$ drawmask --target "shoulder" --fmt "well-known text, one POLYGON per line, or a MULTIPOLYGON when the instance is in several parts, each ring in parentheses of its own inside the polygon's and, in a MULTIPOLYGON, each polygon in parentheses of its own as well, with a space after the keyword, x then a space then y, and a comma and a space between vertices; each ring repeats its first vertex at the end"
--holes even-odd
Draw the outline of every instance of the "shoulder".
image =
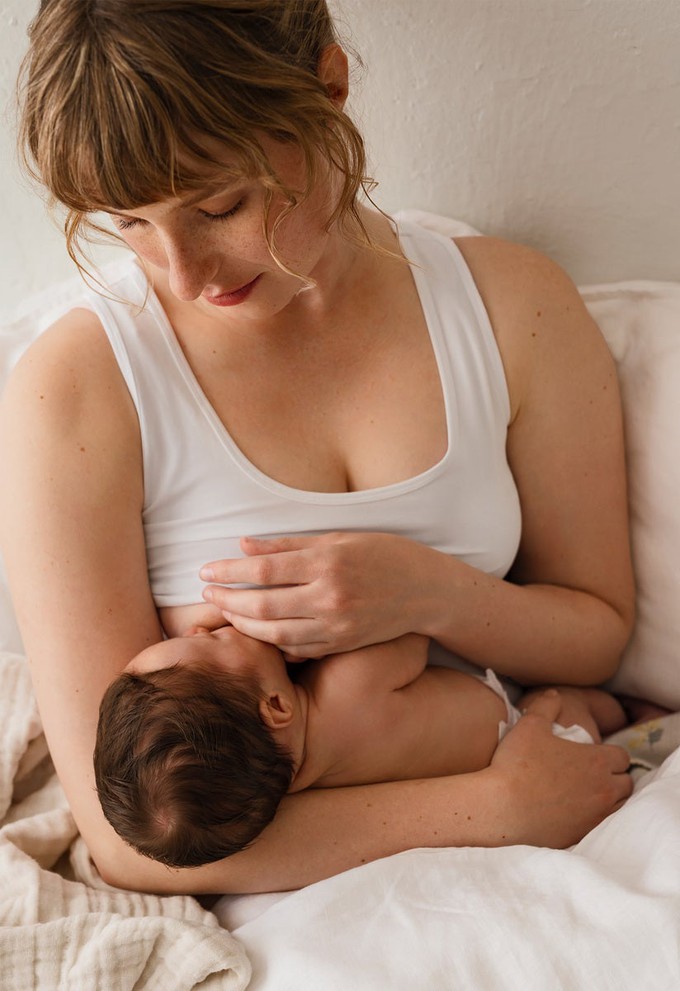
POLYGON ((498 238, 484 237, 456 238, 456 243, 466 262, 489 313, 496 334, 500 333, 510 324, 521 324, 514 329, 528 333, 536 321, 549 320, 576 312, 583 313, 585 308, 577 288, 566 272, 555 262, 544 254, 526 246, 498 238))
POLYGON ((584 309, 578 290, 566 272, 549 257, 527 246, 497 238, 477 236, 455 239, 489 312, 495 330, 503 327, 511 320, 532 321, 546 316, 552 317, 564 312, 571 312, 573 308, 584 309))
POLYGON ((4 415, 10 415, 14 411, 29 416, 34 408, 49 411, 56 427, 69 425, 70 419, 92 414, 97 408, 126 403, 127 392, 116 361, 101 323, 95 313, 84 308, 77 308, 68 312, 40 335, 27 349, 11 374, 2 398, 4 415))
POLYGON ((53 465, 87 453, 87 458, 76 457, 76 462, 86 461, 90 468, 96 467, 103 482, 125 460, 129 466, 130 452, 139 449, 138 426, 133 404, 99 319, 92 311, 78 308, 70 311, 44 332, 25 352, 15 367, 3 392, 0 408, 0 429, 3 461, 6 457, 10 466, 29 460, 53 465))
POLYGON ((547 256, 529 247, 498 238, 486 237, 464 237, 455 240, 471 273, 489 317, 505 369, 514 417, 534 378, 565 361, 572 367, 581 360, 585 363, 601 362, 608 366, 609 355, 598 328, 590 316, 576 286, 566 272, 547 256))
POLYGON ((87 368, 91 370, 98 366, 101 371, 115 367, 110 346, 98 316, 91 310, 79 307, 70 310, 39 335, 23 354, 10 378, 10 384, 44 376, 53 377, 56 385, 77 378, 82 381, 80 373, 87 368))

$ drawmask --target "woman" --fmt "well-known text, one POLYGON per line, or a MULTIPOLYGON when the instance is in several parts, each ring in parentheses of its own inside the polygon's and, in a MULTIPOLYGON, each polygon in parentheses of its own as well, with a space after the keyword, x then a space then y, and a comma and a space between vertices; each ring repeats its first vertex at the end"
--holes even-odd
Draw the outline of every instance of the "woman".
POLYGON ((571 284, 550 262, 523 248, 485 238, 451 242, 393 224, 357 201, 366 180, 361 139, 344 112, 348 67, 322 0, 91 1, 49 0, 33 25, 25 78, 23 138, 37 173, 69 212, 66 230, 71 253, 92 212, 103 209, 144 264, 111 287, 107 299, 91 294, 31 347, 5 391, 1 451, 14 487, 2 496, 3 547, 49 746, 77 822, 104 877, 119 886, 173 892, 255 891, 296 887, 381 856, 416 846, 525 843, 567 846, 615 809, 630 792, 626 755, 617 748, 574 746, 550 736, 551 699, 543 699, 500 746, 489 769, 472 775, 301 793, 285 799, 275 820, 249 850, 199 870, 171 872, 127 849, 105 822, 94 793, 92 762, 99 699, 130 657, 163 637, 156 607, 184 606, 201 598, 196 573, 223 536, 243 536, 245 557, 212 562, 204 579, 263 586, 258 589, 207 587, 208 613, 164 615, 170 629, 224 615, 238 630, 280 645, 292 657, 314 657, 419 631, 446 651, 526 683, 598 684, 614 671, 630 631, 633 610, 619 401, 611 358, 571 284), (288 534, 258 542, 248 534, 288 534))

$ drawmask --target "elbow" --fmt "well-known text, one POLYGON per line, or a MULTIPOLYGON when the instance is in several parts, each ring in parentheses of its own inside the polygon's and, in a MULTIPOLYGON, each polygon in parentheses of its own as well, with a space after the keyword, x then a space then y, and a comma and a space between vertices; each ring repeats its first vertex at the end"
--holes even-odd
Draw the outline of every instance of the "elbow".
POLYGON ((196 896, 202 893, 215 893, 213 889, 207 882, 201 868, 187 870, 168 867, 138 853, 122 841, 99 845, 94 849, 90 848, 90 857, 102 881, 112 887, 137 893, 157 895, 187 895, 196 896))
POLYGON ((89 847, 90 857, 97 872, 104 883, 110 886, 122 889, 140 891, 138 876, 133 881, 127 859, 127 851, 117 845, 109 844, 104 846, 100 844, 95 847, 89 847))
POLYGON ((632 599, 629 605, 617 608, 611 605, 610 621, 607 625, 606 637, 598 661, 593 667, 592 685, 601 684, 612 678, 617 672, 621 664, 625 650, 633 633, 635 617, 635 608, 632 599))
POLYGON ((111 887, 134 892, 154 894, 162 893, 158 879, 159 865, 138 854, 121 840, 103 843, 96 843, 88 847, 93 864, 102 881, 111 887))

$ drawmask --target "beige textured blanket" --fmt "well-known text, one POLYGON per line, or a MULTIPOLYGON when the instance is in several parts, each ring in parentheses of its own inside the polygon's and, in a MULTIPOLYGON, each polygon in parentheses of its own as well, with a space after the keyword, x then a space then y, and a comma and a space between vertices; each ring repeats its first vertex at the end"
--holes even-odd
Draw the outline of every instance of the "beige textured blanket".
POLYGON ((16 654, 0 653, 0 986, 3 991, 185 991, 239 991, 248 985, 251 969, 242 946, 190 897, 159 897, 116 890, 104 884, 97 875, 78 832, 49 759, 25 660, 16 654))

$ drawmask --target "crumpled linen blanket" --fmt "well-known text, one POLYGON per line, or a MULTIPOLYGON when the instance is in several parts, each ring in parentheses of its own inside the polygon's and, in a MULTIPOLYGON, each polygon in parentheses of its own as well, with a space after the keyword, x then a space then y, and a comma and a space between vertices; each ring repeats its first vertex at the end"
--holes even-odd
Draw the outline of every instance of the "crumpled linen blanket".
POLYGON ((76 827, 51 763, 41 727, 26 661, 19 655, 0 652, 0 986, 3 991, 134 991, 241 991, 250 983, 250 965, 242 946, 194 898, 145 895, 111 888, 99 878, 76 827))

